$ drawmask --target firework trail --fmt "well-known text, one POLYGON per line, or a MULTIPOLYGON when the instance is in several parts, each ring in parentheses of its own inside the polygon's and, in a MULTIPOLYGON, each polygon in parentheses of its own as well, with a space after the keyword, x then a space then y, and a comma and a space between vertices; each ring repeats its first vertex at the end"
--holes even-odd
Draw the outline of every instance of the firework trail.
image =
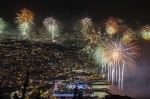
POLYGON ((141 34, 142 38, 146 40, 150 40, 150 25, 147 25, 141 28, 141 34))
POLYGON ((0 18, 0 34, 3 33, 3 32, 7 26, 5 20, 4 22, 3 18, 0 18))
POLYGON ((118 88, 122 90, 123 88, 123 83, 124 73, 125 69, 130 68, 130 67, 135 65, 135 63, 134 59, 139 55, 138 52, 139 49, 136 43, 127 42, 129 43, 123 41, 122 39, 118 39, 114 40, 111 40, 102 44, 98 46, 93 55, 93 58, 98 65, 100 63, 102 66, 102 71, 104 67, 106 68, 107 66, 108 76, 108 81, 112 83, 118 83, 118 88))
POLYGON ((97 43, 97 41, 101 33, 101 32, 99 28, 97 33, 96 34, 95 29, 94 30, 93 28, 92 33, 86 35, 84 40, 86 40, 90 39, 90 40, 89 44, 93 43, 91 44, 97 43))
POLYGON ((43 22, 44 27, 45 27, 50 34, 51 34, 52 39, 53 41, 55 37, 59 36, 59 35, 61 31, 61 26, 59 22, 57 21, 52 17, 47 17, 49 18, 45 18, 45 20, 43 22))
POLYGON ((31 30, 32 23, 33 25, 34 23, 33 24, 34 16, 33 11, 32 13, 29 9, 25 8, 21 10, 19 14, 18 13, 15 21, 19 26, 18 27, 19 31, 23 34, 21 34, 23 37, 23 39, 27 38, 29 35, 28 34, 31 30))

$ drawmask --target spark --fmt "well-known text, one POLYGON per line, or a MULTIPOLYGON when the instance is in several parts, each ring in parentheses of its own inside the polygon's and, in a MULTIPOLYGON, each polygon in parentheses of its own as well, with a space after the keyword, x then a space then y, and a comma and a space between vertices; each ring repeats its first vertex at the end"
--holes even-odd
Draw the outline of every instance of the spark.
POLYGON ((92 23, 90 18, 86 17, 86 18, 80 20, 80 22, 82 25, 82 27, 87 28, 93 25, 92 24, 92 23))

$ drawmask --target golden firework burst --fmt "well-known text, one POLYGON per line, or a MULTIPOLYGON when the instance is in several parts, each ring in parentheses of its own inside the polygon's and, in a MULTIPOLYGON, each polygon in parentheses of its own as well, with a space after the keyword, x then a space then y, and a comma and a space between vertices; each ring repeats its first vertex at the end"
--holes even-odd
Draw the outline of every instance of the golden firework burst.
POLYGON ((21 10, 19 14, 17 14, 16 21, 16 22, 20 24, 24 22, 28 22, 33 24, 34 17, 34 13, 28 9, 26 8, 25 8, 21 10))

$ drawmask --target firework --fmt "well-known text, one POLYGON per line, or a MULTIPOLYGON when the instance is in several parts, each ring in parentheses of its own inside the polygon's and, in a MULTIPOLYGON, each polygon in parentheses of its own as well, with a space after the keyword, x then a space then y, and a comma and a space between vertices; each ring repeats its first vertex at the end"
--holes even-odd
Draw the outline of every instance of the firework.
POLYGON ((94 45, 97 45, 97 42, 100 38, 101 33, 100 29, 100 27, 96 33, 95 29, 92 30, 92 33, 86 35, 84 40, 90 40, 90 41, 86 47, 82 49, 84 55, 84 53, 85 53, 89 55, 89 59, 90 57, 94 51, 94 45))
POLYGON ((89 45, 90 44, 94 44, 95 43, 96 44, 99 37, 100 37, 101 32, 98 28, 98 32, 96 34, 95 29, 93 29, 92 33, 86 35, 84 40, 86 40, 90 39, 89 45))
POLYGON ((22 35, 24 39, 28 37, 28 34, 31 30, 31 24, 28 23, 28 22, 24 22, 18 26, 18 30, 22 32, 22 34, 20 35, 22 35))
POLYGON ((7 26, 5 20, 4 22, 3 18, 0 18, 0 34, 4 31, 7 26))
POLYGON ((21 24, 25 22, 32 23, 33 24, 34 17, 34 13, 29 10, 30 9, 25 8, 21 10, 19 14, 18 13, 16 19, 16 23, 17 23, 21 24))
POLYGON ((80 23, 82 27, 81 32, 84 36, 85 35, 89 33, 90 31, 91 26, 92 28, 92 23, 90 18, 85 18, 81 20, 80 19, 80 23))
POLYGON ((21 33, 21 37, 22 35, 23 39, 26 39, 29 35, 28 34, 31 30, 31 29, 33 22, 34 18, 34 14, 28 9, 25 8, 21 10, 19 14, 18 13, 15 21, 19 26, 18 25, 18 29, 21 33))
POLYGON ((96 47, 95 50, 92 56, 94 57, 92 57, 97 65, 101 64, 102 66, 101 74, 102 72, 103 74, 103 70, 105 67, 105 73, 106 71, 106 66, 108 62, 107 57, 106 58, 107 54, 106 55, 105 51, 103 47, 102 44, 98 45, 97 49, 96 47))
POLYGON ((107 34, 112 35, 116 33, 117 31, 118 33, 118 27, 119 29, 118 22, 117 21, 111 18, 112 19, 110 19, 105 23, 106 27, 106 33, 109 33, 107 34))
POLYGON ((94 49, 89 45, 82 49, 83 53, 82 54, 86 53, 87 54, 89 55, 89 60, 91 56, 94 51, 94 49))
POLYGON ((92 23, 90 18, 83 18, 85 19, 81 19, 80 22, 82 25, 82 27, 87 28, 93 25, 92 24, 92 23))
POLYGON ((138 56, 138 52, 139 48, 137 47, 136 43, 127 42, 129 43, 122 41, 124 40, 120 40, 116 39, 118 40, 111 40, 108 42, 106 42, 98 46, 93 55, 93 59, 99 64, 99 62, 102 66, 102 71, 104 67, 106 68, 107 66, 108 74, 108 81, 113 83, 116 82, 118 83, 118 88, 122 90, 123 88, 123 84, 124 72, 125 68, 130 68, 130 67, 135 65, 135 63, 134 59, 138 56))
POLYGON ((60 32, 60 27, 61 29, 60 24, 60 23, 53 18, 51 17, 46 18, 43 22, 43 24, 44 26, 51 35, 52 36, 52 40, 54 40, 54 38, 58 36, 60 32))
POLYGON ((122 40, 126 42, 130 42, 134 40, 136 40, 135 33, 136 32, 134 32, 130 29, 128 29, 128 30, 124 32, 122 40))
POLYGON ((142 28, 141 29, 141 34, 143 38, 143 39, 148 40, 150 40, 150 26, 148 25, 147 25, 142 28))
POLYGON ((83 36, 85 36, 89 33, 90 33, 91 30, 93 25, 92 22, 92 20, 90 18, 86 17, 86 18, 79 20, 75 25, 74 29, 78 34, 78 32, 82 33, 83 36))

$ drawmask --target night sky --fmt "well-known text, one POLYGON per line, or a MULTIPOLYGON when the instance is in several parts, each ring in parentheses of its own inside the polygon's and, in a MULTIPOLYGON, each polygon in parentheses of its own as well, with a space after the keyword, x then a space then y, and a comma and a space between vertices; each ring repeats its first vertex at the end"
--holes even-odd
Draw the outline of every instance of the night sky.
POLYGON ((1 16, 2 17, 9 19, 11 21, 13 21, 16 16, 16 13, 20 13, 18 12, 25 7, 28 8, 35 13, 35 19, 41 21, 41 19, 46 17, 49 16, 54 16, 63 21, 70 21, 75 20, 80 17, 83 17, 88 16, 92 18, 94 20, 92 21, 100 22, 103 20, 104 20, 111 16, 114 17, 120 18, 129 21, 127 20, 132 21, 137 20, 145 24, 146 24, 150 23, 150 12, 149 14, 150 8, 148 0, 6 0, 2 2, 0 8, 1 16))
MULTIPOLYGON (((49 16, 53 16, 55 17, 62 22, 67 26, 71 25, 72 23, 76 21, 80 18, 87 17, 87 16, 91 18, 92 19, 94 23, 99 24, 104 20, 105 20, 109 17, 113 17, 125 20, 127 24, 131 25, 132 26, 138 21, 141 25, 142 26, 149 24, 150 24, 150 6, 148 0, 3 0, 3 3, 1 0, 0 9, 0 17, 4 18, 4 20, 9 21, 7 22, 13 23, 16 16, 16 13, 19 13, 21 9, 25 8, 25 7, 29 9, 35 13, 35 21, 38 25, 42 24, 43 19, 49 16)), ((141 47, 140 54, 141 54, 137 60, 138 68, 132 72, 136 73, 134 74, 136 75, 132 77, 133 81, 127 83, 128 88, 127 86, 128 92, 130 92, 136 94, 148 96, 148 95, 150 91, 150 78, 149 74, 150 66, 150 41, 139 40, 138 44, 139 44, 140 49, 141 47)))

